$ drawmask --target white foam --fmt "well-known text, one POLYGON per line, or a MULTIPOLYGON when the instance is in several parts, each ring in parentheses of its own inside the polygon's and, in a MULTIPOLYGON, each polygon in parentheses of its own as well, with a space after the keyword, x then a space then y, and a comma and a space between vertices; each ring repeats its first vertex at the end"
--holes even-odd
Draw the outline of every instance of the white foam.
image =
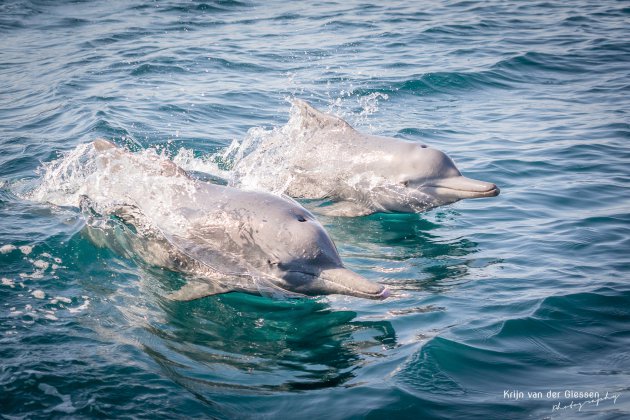
POLYGON ((54 304, 58 302, 59 301, 68 304, 72 303, 72 299, 65 297, 61 296, 57 296, 52 299, 52 303, 54 304))
POLYGON ((19 277, 25 279, 31 279, 38 280, 43 278, 45 273, 41 270, 35 270, 34 272, 30 274, 24 273, 19 273, 19 277))
POLYGON ((2 278, 1 280, 1 284, 4 286, 10 286, 8 287, 14 288, 15 286, 15 284, 13 280, 6 278, 2 278))
POLYGON ((37 299, 44 299, 46 295, 44 291, 38 289, 31 292, 32 296, 36 298, 37 299))
POLYGON ((19 247, 20 251, 25 255, 29 255, 32 252, 33 248, 33 247, 28 245, 24 245, 19 247))
POLYGON ((17 249, 14 245, 10 244, 7 244, 0 247, 0 254, 6 254, 11 252, 17 249))
POLYGON ((72 313, 76 313, 81 312, 89 307, 90 302, 89 299, 86 299, 80 306, 73 308, 69 308, 68 311, 72 313))
POLYGON ((34 266, 42 270, 46 270, 49 266, 49 263, 42 260, 35 260, 33 263, 34 266))

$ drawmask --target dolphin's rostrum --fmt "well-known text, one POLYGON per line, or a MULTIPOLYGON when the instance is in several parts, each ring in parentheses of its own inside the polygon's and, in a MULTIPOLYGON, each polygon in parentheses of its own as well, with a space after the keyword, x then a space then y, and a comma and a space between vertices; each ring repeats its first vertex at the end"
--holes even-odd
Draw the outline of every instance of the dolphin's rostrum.
POLYGON ((81 205, 88 218, 88 235, 95 242, 133 254, 149 264, 185 273, 190 280, 184 287, 170 295, 171 299, 190 300, 215 294, 236 291, 258 294, 317 295, 340 294, 372 299, 383 299, 389 295, 389 291, 344 267, 333 242, 320 223, 306 210, 294 201, 263 192, 244 191, 193 179, 169 160, 156 156, 152 159, 142 158, 116 147, 109 141, 99 139, 94 142, 97 170, 86 189, 81 205), (129 232, 115 235, 107 229, 107 220, 114 218, 129 226, 129 232), (99 207, 99 200, 107 195, 107 205, 99 207))

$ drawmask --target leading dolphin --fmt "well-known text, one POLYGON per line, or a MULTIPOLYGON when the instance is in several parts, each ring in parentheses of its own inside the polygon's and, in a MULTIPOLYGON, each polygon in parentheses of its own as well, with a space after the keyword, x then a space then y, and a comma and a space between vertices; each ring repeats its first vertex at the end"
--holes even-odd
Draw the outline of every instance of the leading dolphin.
POLYGON ((97 176, 87 182, 81 205, 85 213, 89 215, 88 234, 96 243, 110 246, 138 256, 147 263, 188 274, 189 282, 169 297, 179 300, 192 300, 215 294, 236 291, 259 294, 316 295, 339 294, 380 300, 388 296, 388 290, 345 268, 332 240, 319 222, 307 211, 297 203, 268 193, 243 191, 194 179, 171 161, 157 155, 147 158, 122 150, 107 140, 99 139, 93 143, 96 155, 97 176), (126 235, 112 234, 111 223, 115 218, 128 227, 126 235))
MULTIPOLYGON (((276 178, 282 180, 283 192, 295 198, 329 200, 315 209, 319 213, 336 216, 359 216, 379 212, 420 212, 468 198, 492 197, 499 194, 499 189, 495 184, 464 177, 446 154, 436 149, 417 143, 394 138, 359 133, 345 121, 335 116, 323 113, 301 100, 294 100, 294 114, 287 126, 279 145, 264 144, 235 163, 234 174, 231 185, 247 187, 250 179, 258 180, 261 172, 275 170, 266 162, 271 162, 285 174, 278 173, 276 178), (274 160, 272 153, 281 156, 274 160)), ((269 188, 268 184, 254 187, 269 188)))

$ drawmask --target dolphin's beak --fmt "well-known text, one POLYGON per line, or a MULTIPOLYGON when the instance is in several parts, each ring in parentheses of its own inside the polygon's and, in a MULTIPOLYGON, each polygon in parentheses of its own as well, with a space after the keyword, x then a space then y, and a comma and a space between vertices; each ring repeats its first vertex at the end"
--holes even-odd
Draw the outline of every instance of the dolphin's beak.
POLYGON ((384 286, 374 283, 357 274, 352 271, 345 268, 336 268, 324 270, 318 275, 318 279, 321 283, 321 287, 329 294, 339 294, 352 296, 371 299, 384 299, 388 297, 390 293, 384 286))
POLYGON ((499 196, 500 190, 495 184, 472 179, 462 176, 453 177, 437 180, 431 183, 431 187, 435 188, 436 192, 440 195, 451 195, 458 199, 477 198, 499 196))

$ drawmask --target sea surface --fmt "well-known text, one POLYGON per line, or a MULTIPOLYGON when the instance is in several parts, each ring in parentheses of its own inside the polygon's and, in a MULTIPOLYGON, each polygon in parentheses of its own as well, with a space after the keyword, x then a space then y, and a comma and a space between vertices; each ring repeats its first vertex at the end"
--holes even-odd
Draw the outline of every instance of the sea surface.
POLYGON ((5 1, 0 2, 0 418, 43 418, 445 418, 515 419, 520 418, 621 419, 630 416, 630 3, 626 1, 399 1, 395 2, 187 1, 5 1), (189 302, 171 302, 159 291, 183 279, 91 243, 82 232, 84 217, 72 205, 55 205, 33 192, 52 182, 59 193, 70 193, 77 179, 49 170, 55 163, 72 162, 65 173, 81 173, 81 162, 66 159, 99 136, 138 153, 156 149, 196 175, 217 183, 230 174, 229 148, 288 125, 292 98, 304 99, 321 110, 343 117, 360 131, 425 143, 449 153, 466 176, 496 183, 502 191, 499 197, 465 201, 420 214, 378 214, 356 218, 320 217, 348 267, 392 290, 393 297, 379 302, 339 296, 287 299, 233 293, 189 302))

